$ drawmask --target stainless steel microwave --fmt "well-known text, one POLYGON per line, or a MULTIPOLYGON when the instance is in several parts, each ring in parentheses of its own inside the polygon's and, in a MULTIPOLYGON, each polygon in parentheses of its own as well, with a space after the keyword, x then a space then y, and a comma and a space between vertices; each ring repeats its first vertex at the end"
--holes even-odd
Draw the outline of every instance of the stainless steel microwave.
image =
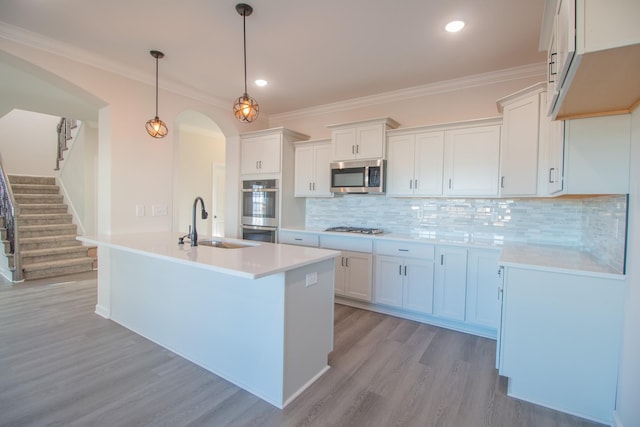
POLYGON ((385 161, 380 158, 375 160, 370 160, 334 162, 330 163, 331 173, 331 192, 340 193, 384 193, 385 189, 384 185, 385 171, 385 161))

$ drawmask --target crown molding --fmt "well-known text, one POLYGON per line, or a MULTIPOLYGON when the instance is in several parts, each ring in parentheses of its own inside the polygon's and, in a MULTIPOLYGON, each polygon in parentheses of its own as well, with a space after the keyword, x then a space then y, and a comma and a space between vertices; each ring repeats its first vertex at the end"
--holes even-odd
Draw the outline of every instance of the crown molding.
POLYGON ((416 98, 498 83, 526 78, 539 77, 546 80, 546 63, 537 63, 490 72, 419 86, 412 87, 353 99, 279 114, 270 115, 271 120, 278 122, 306 117, 333 113, 375 105, 404 101, 408 99, 416 98))
MULTIPOLYGON (((136 81, 153 86, 155 85, 155 74, 144 72, 115 61, 111 61, 94 53, 54 39, 49 38, 37 33, 0 21, 0 38, 5 39, 29 47, 36 49, 105 71, 136 81)), ((169 92, 222 108, 229 108, 233 100, 226 100, 206 94, 192 87, 164 79, 164 82, 159 82, 159 87, 169 92)))

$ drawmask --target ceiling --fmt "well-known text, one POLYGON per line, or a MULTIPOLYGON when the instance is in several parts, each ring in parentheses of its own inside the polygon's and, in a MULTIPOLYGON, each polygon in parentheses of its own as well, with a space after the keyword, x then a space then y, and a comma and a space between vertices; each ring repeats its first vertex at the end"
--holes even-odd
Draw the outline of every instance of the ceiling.
MULTIPOLYGON (((255 12, 246 18, 248 93, 259 101, 263 113, 271 115, 488 72, 544 62, 545 54, 537 50, 545 0, 376 0, 331 0, 313 1, 279 0, 248 0, 255 12), (462 19, 468 24, 460 33, 450 34, 442 29, 452 19, 462 19), (270 85, 260 88, 252 83, 257 78, 267 79, 270 85)), ((230 103, 243 93, 242 18, 235 10, 236 0, 112 0, 99 2, 82 0, 1 0, 0 21, 51 39, 79 57, 98 58, 100 63, 113 65, 112 69, 126 70, 153 80, 156 65, 148 50, 157 49, 166 53, 159 65, 160 85, 183 88, 230 103)))

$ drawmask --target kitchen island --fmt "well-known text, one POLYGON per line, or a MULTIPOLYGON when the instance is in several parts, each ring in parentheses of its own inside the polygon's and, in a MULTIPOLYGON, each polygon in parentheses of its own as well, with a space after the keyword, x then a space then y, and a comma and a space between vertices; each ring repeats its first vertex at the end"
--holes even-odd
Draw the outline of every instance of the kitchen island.
POLYGON ((328 353, 333 349, 333 316, 334 260, 338 253, 330 250, 224 239, 220 240, 248 246, 232 249, 178 244, 178 233, 165 232, 83 237, 78 239, 99 247, 98 298, 96 313, 120 324, 250 392, 279 408, 283 408, 328 369, 328 353))

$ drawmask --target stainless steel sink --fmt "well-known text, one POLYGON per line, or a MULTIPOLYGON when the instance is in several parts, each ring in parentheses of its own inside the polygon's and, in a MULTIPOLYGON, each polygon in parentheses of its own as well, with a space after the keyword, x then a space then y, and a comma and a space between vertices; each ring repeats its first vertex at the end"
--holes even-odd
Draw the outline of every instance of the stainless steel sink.
POLYGON ((198 240, 198 246, 206 246, 218 248, 229 249, 236 249, 250 247, 254 245, 247 245, 241 244, 222 241, 216 240, 198 240))

